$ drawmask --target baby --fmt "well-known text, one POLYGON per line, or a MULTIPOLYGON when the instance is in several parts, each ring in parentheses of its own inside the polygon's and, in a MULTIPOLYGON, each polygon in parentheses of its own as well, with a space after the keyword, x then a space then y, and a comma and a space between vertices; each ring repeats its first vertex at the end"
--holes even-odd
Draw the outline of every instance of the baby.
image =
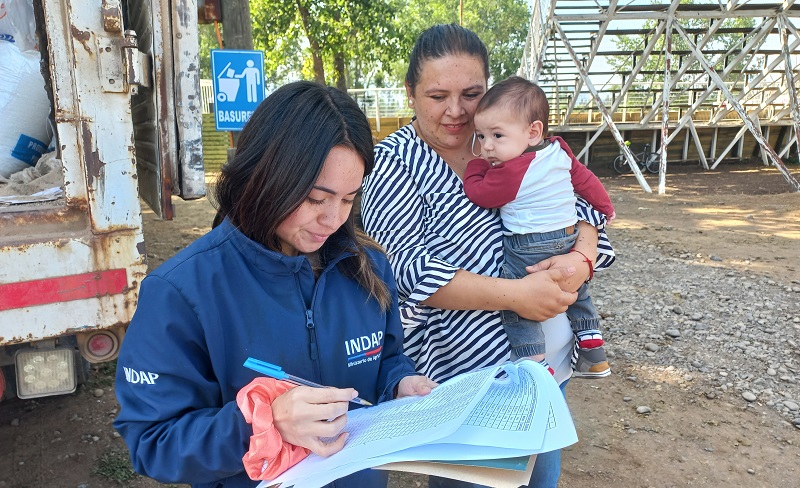
MULTIPOLYGON (((614 208, 606 191, 596 176, 577 160, 564 140, 558 137, 547 137, 549 112, 549 105, 545 94, 539 86, 520 77, 513 76, 493 86, 479 102, 474 119, 477 139, 480 143, 482 159, 469 161, 464 180, 465 193, 472 202, 484 208, 500 208, 504 237, 504 258, 503 275, 507 278, 520 278, 527 275, 525 268, 554 255, 580 251, 573 249, 577 236, 576 192, 611 221, 615 216, 614 208)), ((589 280, 579 288, 577 301, 567 309, 567 315, 577 340, 573 368, 576 377, 597 378, 609 376, 610 369, 603 346, 604 342, 599 327, 599 316, 589 296, 587 284, 594 274, 594 264, 588 257, 582 256, 589 267, 589 280)), ((534 359, 553 372, 545 360, 545 341, 541 323, 524 319, 511 311, 502 311, 502 319, 514 356, 534 359)))

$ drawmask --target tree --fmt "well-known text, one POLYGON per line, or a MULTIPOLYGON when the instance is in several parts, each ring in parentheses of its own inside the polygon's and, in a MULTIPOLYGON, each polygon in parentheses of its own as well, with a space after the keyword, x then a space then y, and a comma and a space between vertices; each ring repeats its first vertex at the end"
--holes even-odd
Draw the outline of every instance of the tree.
POLYGON ((253 30, 254 48, 265 51, 265 75, 268 84, 278 85, 297 77, 307 71, 306 67, 304 47, 302 42, 304 35, 298 20, 298 15, 295 3, 291 1, 281 1, 251 0, 251 14, 253 18, 253 30))
MULTIPOLYGON (((442 0, 327 0, 323 2, 307 0, 250 0, 254 48, 265 51, 265 72, 268 85, 277 85, 296 78, 313 79, 343 88, 371 86, 401 86, 404 78, 410 53, 418 33, 436 23, 457 23, 459 19, 459 3, 442 0)), ((530 15, 527 0, 475 0, 465 4, 463 16, 465 26, 475 31, 486 44, 490 54, 490 77, 499 80, 516 73, 522 56, 530 15)), ((201 34, 201 43, 216 46, 211 30, 201 34)))
POLYGON ((387 56, 385 47, 391 45, 392 18, 390 6, 385 0, 330 0, 323 2, 315 2, 308 0, 252 0, 251 6, 254 20, 253 34, 256 45, 272 55, 267 58, 267 70, 277 74, 276 79, 282 78, 281 73, 295 70, 305 77, 310 77, 322 83, 334 82, 340 89, 345 89, 352 84, 348 79, 348 67, 358 66, 360 71, 371 65, 368 57, 373 56, 376 61, 387 56))
MULTIPOLYGON (((464 3, 463 14, 463 25, 476 33, 486 45, 489 52, 490 76, 493 82, 502 80, 516 73, 521 63, 531 12, 527 0, 472 0, 464 3)), ((437 23, 458 23, 460 17, 459 4, 455 2, 416 0, 398 0, 397 17, 401 37, 400 44, 402 55, 392 67, 390 77, 398 81, 403 80, 407 66, 407 60, 416 39, 420 32, 437 23)))
POLYGON ((476 32, 486 45, 489 52, 490 72, 493 82, 499 81, 516 74, 520 66, 528 31, 531 13, 527 2, 518 0, 495 0, 491 1, 481 0, 470 4, 475 5, 475 9, 466 9, 464 13, 464 26, 476 32))
POLYGON ((200 77, 206 79, 211 78, 210 53, 211 49, 218 49, 219 47, 218 41, 215 32, 214 24, 201 24, 198 26, 199 30, 199 46, 200 68, 200 77))
MULTIPOLYGON (((629 106, 646 105, 654 104, 662 90, 664 78, 665 54, 664 48, 666 36, 662 34, 656 41, 651 55, 645 60, 630 89, 625 95, 625 104, 629 106)), ((711 82, 709 77, 703 73, 702 65, 691 56, 689 43, 678 33, 673 31, 671 38, 672 63, 670 68, 673 73, 688 62, 690 74, 677 81, 677 89, 670 92, 671 103, 694 103, 698 90, 702 90, 711 82)), ((632 53, 624 55, 608 56, 605 61, 618 73, 629 75, 640 59, 640 54, 656 32, 657 23, 653 20, 647 20, 642 25, 642 30, 649 33, 640 35, 617 36, 614 42, 618 49, 632 53)), ((755 18, 725 18, 720 26, 721 32, 717 31, 700 50, 707 52, 713 50, 728 52, 742 47, 746 42, 747 33, 727 31, 722 29, 744 29, 751 30, 755 24, 755 18)), ((693 37, 692 42, 696 45, 709 29, 714 19, 689 18, 673 20, 693 37)), ((719 74, 728 66, 730 59, 739 53, 730 55, 705 55, 706 60, 719 74)), ((741 82, 747 64, 746 60, 737 64, 726 78, 726 82, 741 82)), ((691 3, 690 0, 681 0, 681 3, 691 3)), ((612 90, 620 86, 611 86, 612 90)))
MULTIPOLYGON (((656 42, 653 53, 645 62, 642 68, 643 74, 639 74, 639 79, 646 82, 663 79, 664 61, 664 45, 666 37, 662 35, 656 42)), ((651 32, 648 34, 640 35, 618 36, 614 42, 618 49, 635 53, 642 51, 656 30, 656 21, 648 20, 642 24, 642 30, 651 32)), ((729 50, 742 45, 744 34, 740 33, 720 33, 715 35, 700 49, 707 50, 729 50)), ((619 72, 631 71, 638 62, 637 54, 629 55, 609 56, 607 62, 619 72)), ((708 30, 713 19, 701 19, 676 19, 685 30, 699 30, 703 32, 708 30)), ((722 21, 722 28, 752 28, 755 24, 755 18, 729 18, 722 21)), ((690 48, 685 39, 677 33, 673 32, 671 39, 672 53, 688 52, 690 48)), ((726 67, 728 61, 727 56, 718 56, 713 60, 707 59, 714 68, 720 71, 726 67)), ((683 54, 673 55, 673 69, 678 66, 683 54)), ((690 69, 701 70, 700 63, 693 59, 690 69)), ((695 34, 692 40, 695 46, 703 34, 695 34)), ((688 0, 682 0, 682 3, 692 3, 688 0)))

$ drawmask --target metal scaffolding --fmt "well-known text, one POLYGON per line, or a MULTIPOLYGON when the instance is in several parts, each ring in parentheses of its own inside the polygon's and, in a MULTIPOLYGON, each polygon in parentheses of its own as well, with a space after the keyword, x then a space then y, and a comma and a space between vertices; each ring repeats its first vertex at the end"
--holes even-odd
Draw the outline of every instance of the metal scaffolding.
POLYGON ((667 162, 696 160, 706 169, 714 169, 727 157, 745 158, 746 150, 778 169, 795 191, 800 191, 800 185, 781 159, 790 156, 797 159, 800 146, 800 108, 797 91, 800 33, 794 25, 800 15, 800 7, 790 0, 777 4, 754 0, 708 0, 654 4, 644 0, 598 2, 587 0, 535 0, 520 75, 539 83, 550 99, 550 131, 568 137, 582 162, 623 154, 644 191, 652 192, 626 142, 645 142, 658 149, 660 160, 658 193, 664 194, 667 162), (690 157, 691 144, 697 155, 690 157))

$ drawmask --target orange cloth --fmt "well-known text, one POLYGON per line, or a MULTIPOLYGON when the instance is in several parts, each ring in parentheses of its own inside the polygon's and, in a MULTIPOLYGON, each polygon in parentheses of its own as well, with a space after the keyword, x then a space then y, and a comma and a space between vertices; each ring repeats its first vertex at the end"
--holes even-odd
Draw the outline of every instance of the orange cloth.
POLYGON ((256 378, 238 392, 236 401, 246 421, 253 426, 253 434, 250 439, 250 445, 249 450, 243 458, 244 468, 250 478, 254 480, 269 480, 273 479, 309 455, 309 450, 283 441, 280 434, 274 425, 271 404, 279 396, 296 385, 270 378, 256 378))

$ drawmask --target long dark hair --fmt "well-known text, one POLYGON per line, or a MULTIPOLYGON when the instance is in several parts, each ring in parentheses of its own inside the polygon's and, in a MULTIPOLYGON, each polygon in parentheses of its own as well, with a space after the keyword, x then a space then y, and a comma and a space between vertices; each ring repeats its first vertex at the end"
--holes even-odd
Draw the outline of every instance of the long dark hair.
MULTIPOLYGON (((334 88, 307 81, 286 84, 268 96, 253 113, 240 135, 235 155, 223 168, 217 180, 215 196, 218 211, 214 221, 215 228, 226 218, 246 236, 272 250, 281 251, 280 242, 276 232, 278 226, 301 205, 311 191, 331 150, 338 145, 356 151, 365 164, 365 176, 372 171, 374 160, 372 133, 367 118, 355 102, 346 94, 334 88)), ((355 254, 354 258, 342 260, 339 265, 342 272, 354 279, 374 296, 385 310, 392 302, 386 284, 378 278, 365 251, 365 247, 380 248, 372 240, 356 232, 352 215, 325 243, 318 253, 324 262, 342 242, 350 243, 347 250, 355 254)))
POLYGON ((408 70, 406 74, 405 81, 413 93, 421 75, 423 61, 430 59, 436 59, 452 55, 464 55, 473 56, 479 59, 483 66, 485 78, 489 79, 489 65, 487 48, 478 36, 472 31, 456 24, 437 24, 423 31, 417 38, 410 57, 408 70))

